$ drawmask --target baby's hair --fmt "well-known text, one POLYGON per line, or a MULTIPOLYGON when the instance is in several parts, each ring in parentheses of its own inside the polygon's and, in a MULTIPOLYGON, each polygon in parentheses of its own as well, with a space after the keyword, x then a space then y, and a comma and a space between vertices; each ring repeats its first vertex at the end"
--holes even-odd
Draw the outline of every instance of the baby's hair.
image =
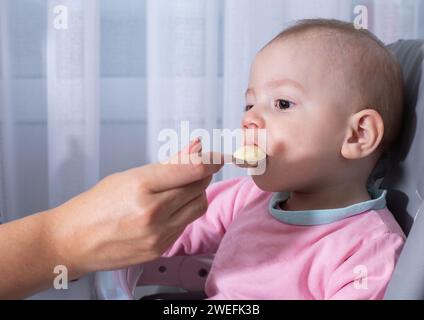
POLYGON ((357 29, 350 23, 337 20, 319 19, 308 19, 299 21, 294 25, 278 34, 267 46, 277 41, 297 36, 305 36, 316 33, 330 35, 329 39, 333 40, 338 54, 341 58, 341 64, 346 65, 346 57, 354 68, 349 68, 349 85, 359 92, 361 105, 359 111, 365 109, 374 109, 380 114, 384 122, 385 130, 382 145, 382 151, 387 151, 398 137, 402 121, 404 97, 404 88, 402 70, 396 58, 390 51, 376 36, 366 29, 357 29))

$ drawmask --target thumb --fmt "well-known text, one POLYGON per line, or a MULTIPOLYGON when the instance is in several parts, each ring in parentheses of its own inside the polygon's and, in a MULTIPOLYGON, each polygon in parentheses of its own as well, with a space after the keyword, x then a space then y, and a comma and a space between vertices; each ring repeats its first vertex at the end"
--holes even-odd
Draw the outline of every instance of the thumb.
POLYGON ((196 163, 196 161, 202 150, 202 143, 200 138, 197 138, 192 141, 191 141, 189 145, 166 161, 164 164, 183 164, 196 163))
POLYGON ((202 147, 200 139, 196 139, 190 143, 191 144, 174 156, 167 162, 163 164, 159 163, 153 164, 141 168, 140 177, 146 184, 150 191, 155 192, 161 192, 182 187, 201 180, 218 172, 222 167, 224 163, 221 156, 217 154, 213 157, 214 154, 200 155, 202 147), (212 160, 212 159, 218 159, 218 161, 204 161, 204 159, 212 160))

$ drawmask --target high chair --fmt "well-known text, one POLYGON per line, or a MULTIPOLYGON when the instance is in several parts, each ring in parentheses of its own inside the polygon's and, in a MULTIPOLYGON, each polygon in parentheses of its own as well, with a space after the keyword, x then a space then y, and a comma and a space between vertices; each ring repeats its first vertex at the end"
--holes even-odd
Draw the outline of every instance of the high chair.
MULTIPOLYGON (((402 133, 397 143, 388 156, 382 159, 374 172, 370 181, 384 189, 388 190, 387 201, 389 208, 392 212, 407 236, 407 240, 394 273, 386 291, 385 299, 424 299, 424 77, 423 72, 424 40, 402 40, 389 46, 400 62, 404 73, 406 93, 405 110, 402 133)), ((204 285, 213 257, 209 256, 201 257, 179 257, 168 259, 161 259, 142 265, 132 266, 121 270, 95 273, 95 296, 100 299, 132 299, 136 298, 137 287, 155 286, 157 294, 143 299, 200 299, 205 298, 203 291, 204 285), (167 291, 174 292, 171 294, 163 293, 167 291)))
POLYGON ((420 300, 424 299, 424 73, 424 40, 419 40, 398 41, 388 47, 394 52, 401 64, 404 74, 406 98, 402 133, 395 147, 389 155, 386 167, 382 161, 382 166, 387 168, 380 171, 380 175, 384 176, 381 188, 389 190, 387 199, 388 207, 392 212, 407 236, 407 241, 402 251, 395 270, 386 292, 385 299, 413 299, 420 300))

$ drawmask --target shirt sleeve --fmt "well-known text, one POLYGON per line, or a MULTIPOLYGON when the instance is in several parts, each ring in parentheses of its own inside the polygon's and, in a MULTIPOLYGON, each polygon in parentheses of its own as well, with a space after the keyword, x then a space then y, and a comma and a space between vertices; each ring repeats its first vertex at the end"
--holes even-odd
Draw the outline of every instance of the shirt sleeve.
POLYGON ((208 209, 204 215, 186 227, 183 233, 175 243, 164 253, 163 257, 194 255, 212 254, 216 253, 218 247, 228 227, 232 221, 235 213, 241 205, 240 200, 238 196, 240 188, 245 180, 239 178, 214 184, 207 189, 208 209))
POLYGON ((326 290, 326 299, 337 300, 368 300, 383 299, 388 284, 394 269, 404 243, 404 239, 401 235, 394 233, 385 233, 375 238, 364 241, 360 248, 341 264, 332 275, 326 290))

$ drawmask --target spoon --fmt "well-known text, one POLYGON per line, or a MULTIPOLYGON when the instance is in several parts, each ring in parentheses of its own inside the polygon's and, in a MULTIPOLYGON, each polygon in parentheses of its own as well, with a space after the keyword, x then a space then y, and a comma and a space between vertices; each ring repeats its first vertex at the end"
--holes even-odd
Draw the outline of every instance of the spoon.
POLYGON ((234 152, 232 156, 232 163, 241 168, 257 168, 260 162, 266 159, 267 155, 262 149, 255 145, 246 145, 241 147, 234 152))

